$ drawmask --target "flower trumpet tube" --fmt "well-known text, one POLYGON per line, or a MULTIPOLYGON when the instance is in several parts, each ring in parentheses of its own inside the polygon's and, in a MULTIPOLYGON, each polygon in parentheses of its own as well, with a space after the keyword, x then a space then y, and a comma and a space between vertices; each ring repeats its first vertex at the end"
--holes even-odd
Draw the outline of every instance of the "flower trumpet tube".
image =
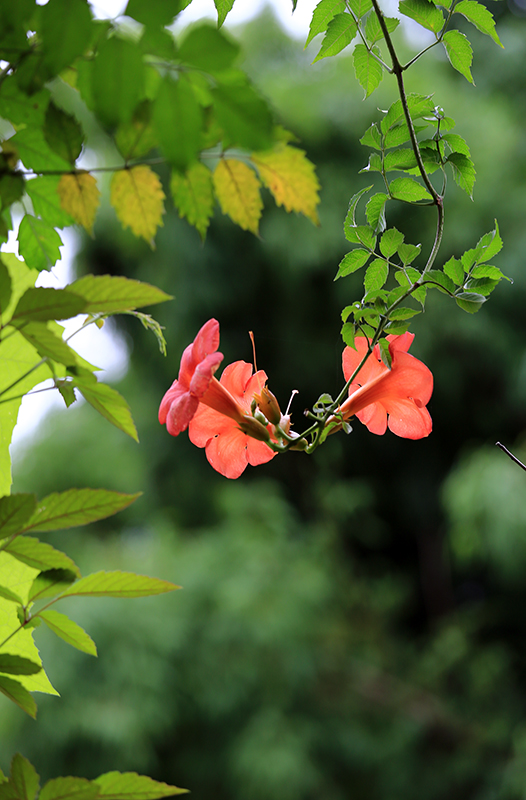
MULTIPOLYGON (((418 439, 428 436, 432 429, 432 421, 426 406, 431 396, 433 387, 433 376, 427 366, 407 352, 415 336, 407 332, 401 336, 392 335, 387 337, 392 362, 390 370, 381 360, 379 348, 377 344, 349 387, 349 397, 340 407, 338 417, 332 417, 329 422, 339 418, 345 420, 355 415, 373 433, 381 435, 389 428, 393 433, 403 438, 418 439)), ((362 360, 368 348, 368 339, 358 336, 355 340, 356 349, 347 346, 343 353, 342 362, 345 379, 349 380, 362 360)))
POLYGON ((228 478, 238 478, 249 464, 255 466, 269 462, 276 454, 266 443, 271 441, 271 426, 265 426, 251 415, 251 405, 255 395, 260 393, 266 382, 268 376, 261 369, 252 375, 252 365, 242 361, 237 361, 225 368, 220 380, 212 379, 189 426, 189 437, 194 445, 205 448, 206 457, 213 468, 228 478))

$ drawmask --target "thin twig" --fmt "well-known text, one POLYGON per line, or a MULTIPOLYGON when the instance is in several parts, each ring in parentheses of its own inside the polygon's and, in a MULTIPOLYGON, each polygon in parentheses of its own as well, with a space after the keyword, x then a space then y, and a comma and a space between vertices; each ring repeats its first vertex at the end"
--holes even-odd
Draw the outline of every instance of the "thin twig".
POLYGON ((496 446, 497 446, 507 454, 510 458, 513 461, 518 465, 524 470, 526 471, 526 465, 523 463, 506 448, 502 443, 498 442, 496 442, 496 446))

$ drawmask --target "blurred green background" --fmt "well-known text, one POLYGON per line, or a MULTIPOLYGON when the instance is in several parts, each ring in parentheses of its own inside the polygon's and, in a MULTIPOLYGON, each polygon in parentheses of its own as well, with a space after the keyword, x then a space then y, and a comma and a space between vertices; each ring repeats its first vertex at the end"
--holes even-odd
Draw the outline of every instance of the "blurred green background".
MULTIPOLYGON (((322 187, 321 228, 267 203, 259 239, 238 229, 217 211, 206 241, 169 210, 153 251, 121 229, 110 210, 98 220, 95 239, 85 242, 77 260, 77 272, 113 273, 150 281, 176 297, 152 311, 166 328, 168 358, 158 353, 154 339, 131 319, 117 322, 130 350, 130 369, 118 387, 132 407, 141 442, 138 446, 83 404, 46 419, 37 441, 15 465, 15 490, 45 493, 84 485, 145 494, 122 514, 91 527, 48 536, 50 541, 76 559, 84 574, 99 569, 128 569, 172 580, 185 588, 173 595, 135 601, 71 600, 63 609, 90 632, 100 649, 97 661, 72 650, 41 627, 35 634, 51 679, 63 697, 40 696, 36 724, 6 702, 0 702, 0 768, 7 770, 12 753, 20 751, 34 763, 43 780, 68 773, 92 778, 109 769, 134 770, 190 789, 197 800, 483 800, 526 797, 526 475, 493 445, 499 440, 526 457, 526 276, 523 265, 526 248, 526 16, 492 3, 504 52, 473 29, 475 89, 433 51, 407 77, 408 90, 434 94, 470 145, 479 176, 473 203, 450 181, 441 262, 473 246, 498 218, 505 248, 496 263, 515 283, 504 282, 476 316, 467 315, 440 293, 431 294, 425 315, 415 319, 413 352, 434 372, 433 435, 419 442, 370 435, 357 421, 352 436, 334 436, 311 458, 292 452, 231 482, 214 472, 185 434, 174 440, 156 420, 159 401, 177 373, 181 352, 208 317, 219 319, 225 363, 251 357, 248 329, 255 333, 258 363, 284 408, 294 388, 293 419, 301 430, 302 412, 324 391, 337 392, 341 386, 340 310, 360 294, 359 276, 332 283, 339 261, 348 248, 341 229, 349 197, 371 181, 359 173, 370 152, 357 143, 367 126, 396 98, 389 78, 365 104, 348 56, 309 66, 316 52, 286 38, 268 12, 238 33, 245 47, 247 68, 317 167, 322 187)), ((429 245, 435 232, 432 209, 391 208, 389 222, 405 232, 407 241, 429 245)))

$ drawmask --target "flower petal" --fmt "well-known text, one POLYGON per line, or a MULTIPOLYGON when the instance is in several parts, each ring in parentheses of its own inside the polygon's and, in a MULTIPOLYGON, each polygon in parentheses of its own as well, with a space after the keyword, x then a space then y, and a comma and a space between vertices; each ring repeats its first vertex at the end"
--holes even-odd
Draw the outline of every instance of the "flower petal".
POLYGON ((213 436, 207 443, 205 448, 206 456, 212 467, 226 477, 232 479, 239 477, 243 472, 248 464, 247 441, 248 437, 237 428, 234 422, 231 422, 231 430, 213 436))

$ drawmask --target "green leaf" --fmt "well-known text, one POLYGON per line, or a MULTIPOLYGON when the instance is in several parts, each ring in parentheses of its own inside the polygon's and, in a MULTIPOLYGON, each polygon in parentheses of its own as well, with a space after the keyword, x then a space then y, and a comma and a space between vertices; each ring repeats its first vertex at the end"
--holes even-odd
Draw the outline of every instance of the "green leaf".
POLYGON ((0 206, 6 211, 13 203, 19 201, 24 192, 26 182, 24 178, 20 175, 9 172, 7 172, 0 176, 0 206))
POLYGON ((132 773, 109 772, 100 776, 93 781, 99 788, 99 797, 104 800, 153 800, 187 792, 187 790, 155 781, 148 777, 132 773))
POLYGON ((43 532, 80 526, 106 518, 126 508, 139 497, 141 493, 127 494, 101 489, 87 489, 72 489, 62 492, 50 494, 38 503, 36 510, 25 527, 25 531, 43 532))
POLYGON ((371 227, 367 225, 358 226, 354 229, 359 242, 367 247, 370 251, 374 251, 376 244, 376 238, 375 231, 371 227))
POLYGON ((477 263, 482 263, 491 259, 501 251, 503 244, 500 234, 497 220, 495 220, 495 229, 482 237, 477 244, 476 253, 476 259, 477 263))
POLYGON ((414 20, 425 28, 437 34, 440 32, 444 25, 444 18, 442 13, 433 3, 426 0, 403 0, 399 4, 399 12, 414 20))
POLYGON ((346 322, 342 327, 341 332, 342 338, 345 344, 355 349, 354 343, 356 330, 354 324, 346 322))
POLYGON ((102 275, 87 275, 68 285, 68 290, 83 298, 85 305, 83 311, 90 314, 101 313, 109 314, 126 312, 144 306, 152 305, 172 299, 172 297, 156 287, 147 283, 129 279, 122 276, 102 275))
POLYGON ((163 81, 154 104, 153 119, 155 129, 162 151, 175 168, 184 171, 189 164, 196 160, 201 147, 202 112, 194 93, 188 81, 181 78, 176 84, 168 75, 163 81))
POLYGON ((235 0, 213 0, 218 14, 218 27, 220 28, 223 24, 228 14, 232 8, 235 0))
POLYGON ((129 0, 128 4, 124 13, 141 23, 147 26, 151 26, 157 28, 164 28, 172 23, 176 15, 188 5, 190 0, 154 0, 148 0, 148 3, 143 0, 129 0))
MULTIPOLYGON (((83 778, 71 777, 60 777, 48 781, 42 789, 39 796, 39 800, 96 800, 99 792, 96 784, 83 778)), ((50 613, 55 614, 59 612, 44 612, 39 616, 50 613)))
POLYGON ((470 276, 475 279, 485 278, 489 278, 493 280, 499 281, 504 278, 511 282, 511 279, 504 275, 500 269, 494 266, 484 264, 474 268, 470 276))
POLYGON ((92 79, 93 101, 97 115, 101 122, 110 127, 127 122, 131 119, 134 109, 142 98, 144 81, 144 67, 141 54, 138 47, 130 41, 115 36, 103 40, 93 65, 92 79))
POLYGON ((486 6, 474 0, 462 0, 454 6, 454 13, 460 13, 469 21, 483 33, 489 35, 495 43, 502 47, 503 46, 495 30, 495 21, 491 13, 486 6))
POLYGON ((43 66, 48 72, 50 77, 56 75, 63 69, 71 64, 77 57, 82 55, 89 44, 92 34, 92 20, 89 7, 83 0, 54 0, 42 8, 41 24, 40 31, 43 41, 43 66))
POLYGON ((476 313, 481 307, 484 302, 486 302, 486 297, 476 293, 466 292, 462 292, 455 296, 456 303, 461 308, 471 314, 476 313))
POLYGON ((348 4, 355 15, 359 19, 363 16, 372 8, 372 4, 371 0, 348 0, 348 4))
MULTIPOLYGON (((372 44, 384 38, 384 34, 377 16, 375 12, 371 12, 367 18, 365 28, 365 36, 368 42, 372 44)), ((398 27, 400 20, 396 18, 392 18, 384 16, 384 20, 389 33, 391 33, 398 27)))
POLYGON ((409 148, 402 148, 387 153, 384 160, 384 168, 386 172, 394 170, 405 170, 414 168, 417 164, 415 155, 413 150, 409 148))
POLYGON ((431 196, 425 187, 412 178, 406 177, 393 179, 389 185, 390 192, 394 198, 412 203, 424 200, 430 200, 431 196))
POLYGON ((68 162, 52 151, 45 140, 42 128, 34 127, 27 127, 17 132, 9 141, 9 145, 16 148, 20 158, 26 168, 35 172, 41 172, 51 170, 62 171, 66 172, 70 170, 70 166, 68 162))
POLYGON ((362 145, 371 147, 377 150, 381 150, 382 148, 381 134, 375 122, 367 130, 359 141, 362 145))
POLYGON ((385 231, 382 236, 380 242, 380 251, 386 258, 390 258, 398 249, 403 242, 405 236, 395 228, 392 228, 385 231))
POLYGON ((42 358, 50 358, 51 360, 66 366, 73 366, 78 364, 77 354, 71 349, 61 337, 56 334, 45 322, 30 322, 23 326, 20 331, 22 335, 35 349, 42 358))
POLYGON ((368 223, 374 231, 383 231, 386 225, 385 216, 385 205, 389 197, 384 193, 377 193, 371 197, 366 206, 366 215, 368 223))
MULTIPOLYGON (((38 616, 54 633, 75 648, 93 656, 97 656, 97 652, 96 645, 88 634, 76 623, 65 615, 54 610, 47 610, 39 613, 38 616)), ((76 800, 87 800, 81 791, 82 798, 78 798, 75 793, 76 800)), ((42 800, 43 791, 40 796, 40 800, 42 800)))
POLYGON ((379 153, 373 153, 369 155, 369 160, 367 166, 363 168, 360 172, 361 173, 372 171, 381 172, 383 171, 383 165, 381 157, 379 153))
POLYGON ((61 598, 68 596, 118 597, 130 598, 150 596, 172 591, 180 587, 168 581, 132 573, 117 571, 109 572, 101 571, 79 579, 61 594, 61 598))
POLYGON ((442 40, 449 60, 452 66, 466 78, 470 83, 474 83, 471 73, 472 55, 472 47, 466 36, 457 30, 450 30, 445 33, 442 40))
POLYGON ((464 282, 464 270, 462 264, 457 258, 451 257, 444 265, 443 269, 445 274, 458 286, 462 285, 464 282))
POLYGON ((373 91, 377 88, 383 77, 383 69, 381 65, 362 43, 355 46, 353 53, 353 58, 356 77, 365 92, 364 99, 371 95, 373 91))
POLYGON ((345 0, 320 0, 313 12, 313 16, 309 28, 309 34, 305 44, 305 48, 315 36, 326 31, 329 24, 336 15, 345 11, 346 7, 345 0))
POLYGON ((56 106, 52 101, 46 111, 43 131, 45 140, 53 151, 73 166, 81 152, 84 139, 84 135, 81 126, 74 117, 56 106))
POLYGON ((458 152, 453 152, 448 156, 447 161, 453 168, 453 176, 456 183, 472 198, 476 172, 472 160, 463 154, 458 152))
POLYGON ((417 258, 421 250, 421 245, 415 245, 411 244, 401 243, 398 247, 398 253, 403 264, 405 266, 413 262, 415 258, 417 258))
POLYGON ((141 158, 147 155, 153 148, 157 146, 157 137, 152 124, 152 119, 153 107, 151 101, 142 101, 135 109, 130 121, 120 124, 114 134, 115 143, 122 156, 127 160, 141 158))
POLYGON ((40 541, 32 536, 18 536, 5 547, 5 551, 9 553, 18 560, 36 569, 42 570, 53 569, 64 569, 71 570, 78 578, 81 574, 72 559, 60 551, 53 548, 50 544, 40 541))
POLYGON ((495 279, 487 277, 469 279, 466 284, 466 288, 469 292, 473 292, 488 297, 496 287, 500 281, 500 279, 495 279))
POLYGON ((138 442, 137 432, 128 403, 115 389, 101 382, 88 380, 87 376, 83 378, 75 378, 74 383, 86 401, 111 423, 138 442))
POLYGON ((37 709, 35 701, 29 692, 24 688, 20 682, 4 676, 0 675, 0 691, 16 704, 32 718, 36 718, 36 713, 37 709))
POLYGON ((340 13, 335 15, 328 25, 320 50, 313 63, 323 58, 336 55, 349 45, 356 35, 357 31, 357 25, 354 17, 346 13, 340 13))
POLYGON ((387 149, 394 147, 398 147, 410 140, 411 136, 410 135, 409 129, 406 123, 402 123, 391 127, 385 135, 384 140, 384 147, 387 149))
POLYGON ((203 71, 212 73, 228 69, 239 55, 240 47, 221 33, 220 31, 208 24, 205 24, 192 28, 180 46, 178 55, 181 60, 203 71))
POLYGON ((367 269, 364 280, 364 285, 366 293, 372 292, 382 288, 387 280, 389 272, 389 268, 387 262, 382 259, 375 259, 369 266, 367 269))
POLYGON ((77 294, 65 289, 58 289, 39 287, 27 289, 20 299, 10 321, 12 325, 19 326, 28 322, 64 319, 72 318, 85 310, 85 300, 77 294))
MULTIPOLYGON (((29 591, 28 600, 32 602, 40 600, 49 597, 56 597, 77 579, 77 574, 67 569, 56 568, 42 571, 37 575, 32 584, 29 591)), ((38 615, 34 618, 38 621, 38 615)))
POLYGON ((46 107, 49 101, 50 95, 48 89, 43 89, 30 95, 20 89, 14 80, 4 80, 0 88, 0 116, 16 125, 29 125, 42 127, 44 120, 44 115, 46 107))
POLYGON ((267 104, 249 83, 243 82, 229 84, 225 83, 218 86, 211 91, 217 121, 225 133, 226 139, 223 144, 227 146, 237 145, 252 150, 265 150, 271 147, 273 123, 271 114, 267 104))
POLYGON ((17 533, 22 530, 26 522, 30 519, 34 512, 36 507, 36 495, 26 493, 22 494, 14 494, 6 496, 0 498, 0 540, 17 533))
POLYGON ((341 262, 340 261, 338 272, 334 280, 344 277, 356 271, 366 264, 371 255, 368 251, 360 249, 356 249, 345 255, 341 262))
POLYGON ((450 295, 454 294, 456 290, 456 286, 450 278, 442 272, 438 270, 429 270, 424 276, 425 283, 436 284, 439 289, 450 295))
MULTIPOLYGON (((413 121, 429 115, 434 115, 435 107, 432 96, 415 93, 408 93, 406 100, 409 113, 413 121)), ((381 121, 381 130, 385 134, 394 126, 405 121, 405 111, 401 100, 396 100, 390 107, 381 121)))
POLYGON ((0 673, 31 675, 41 671, 42 669, 41 665, 21 656, 9 654, 10 653, 0 653, 0 673))
POLYGON ((180 217, 186 217, 189 223, 195 227, 204 239, 213 212, 214 200, 212 175, 209 169, 199 162, 197 162, 190 166, 184 176, 177 172, 173 172, 170 183, 170 188, 175 206, 180 217))
POLYGON ((470 157, 470 150, 465 140, 460 135, 456 134, 446 133, 440 138, 445 141, 446 141, 453 152, 458 152, 470 157))
POLYGON ((12 288, 12 283, 9 271, 4 263, 0 259, 0 319, 8 307, 11 298, 12 288))
POLYGON ((422 313, 418 310, 407 307, 398 307, 392 311, 390 315, 390 319, 394 321, 403 321, 411 318, 420 313, 422 313))
POLYGON ((60 247, 63 243, 57 231, 46 222, 30 214, 26 214, 21 221, 18 234, 19 252, 29 267, 40 271, 45 269, 49 270, 60 258, 60 247))
POLYGON ((355 216, 356 208, 361 197, 373 187, 369 186, 356 193, 350 200, 346 218, 344 222, 344 233, 347 240, 353 243, 359 243, 359 239, 356 234, 356 223, 355 216))
POLYGON ((60 180, 60 176, 46 176, 38 177, 26 182, 25 189, 32 202, 35 215, 40 217, 51 226, 62 228, 73 224, 75 219, 62 208, 57 189, 60 180))
POLYGON ((23 606, 24 603, 20 596, 11 590, 5 587, 0 585, 0 597, 13 603, 23 606))

